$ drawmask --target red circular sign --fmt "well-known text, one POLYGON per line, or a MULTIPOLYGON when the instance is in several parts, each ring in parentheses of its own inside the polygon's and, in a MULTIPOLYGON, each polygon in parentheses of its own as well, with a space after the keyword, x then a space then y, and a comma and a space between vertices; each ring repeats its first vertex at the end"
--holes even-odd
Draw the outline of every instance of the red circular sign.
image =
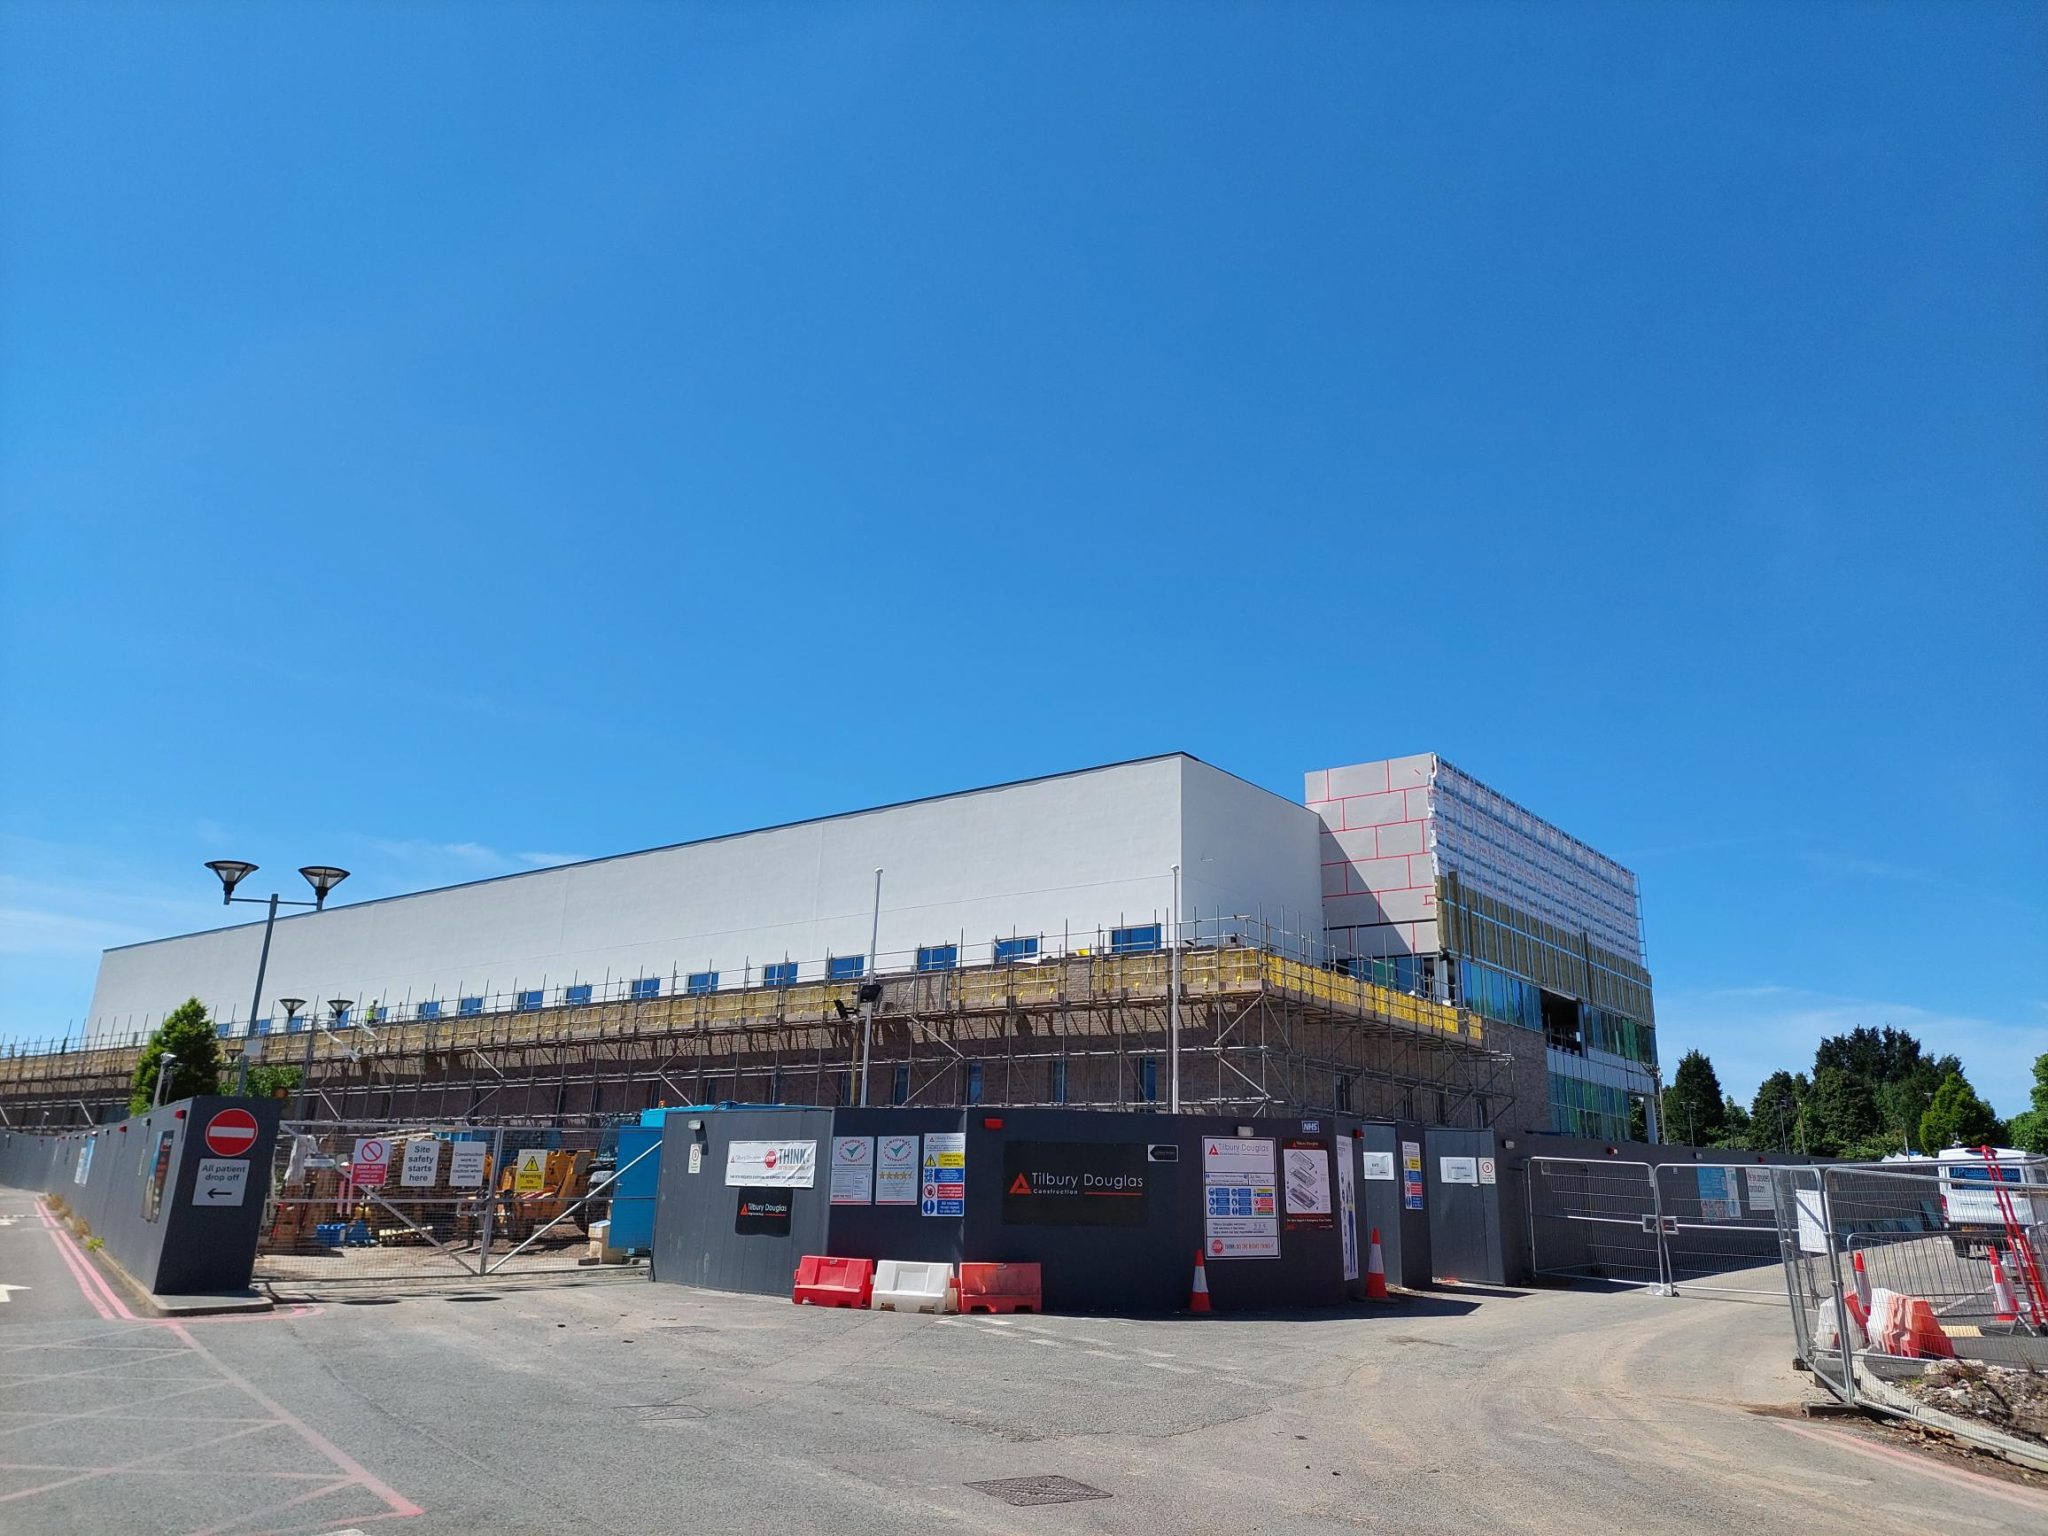
POLYGON ((772 1171, 777 1165, 777 1154, 774 1149, 770 1149, 763 1154, 763 1167, 772 1171))
POLYGON ((206 1126, 204 1136, 207 1148, 218 1157, 239 1157, 245 1155, 253 1148, 259 1132, 255 1117, 246 1110, 231 1108, 217 1113, 206 1126))

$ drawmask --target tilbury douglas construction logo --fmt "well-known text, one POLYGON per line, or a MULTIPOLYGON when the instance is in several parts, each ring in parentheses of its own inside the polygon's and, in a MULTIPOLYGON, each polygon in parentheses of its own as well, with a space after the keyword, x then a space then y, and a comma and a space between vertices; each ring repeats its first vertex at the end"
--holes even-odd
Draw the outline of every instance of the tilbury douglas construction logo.
POLYGON ((1002 1218, 1006 1224, 1039 1225, 1140 1226, 1146 1225, 1150 1172, 1145 1144, 1129 1143, 1084 1144, 1013 1141, 1004 1147, 1005 1194, 1002 1218))

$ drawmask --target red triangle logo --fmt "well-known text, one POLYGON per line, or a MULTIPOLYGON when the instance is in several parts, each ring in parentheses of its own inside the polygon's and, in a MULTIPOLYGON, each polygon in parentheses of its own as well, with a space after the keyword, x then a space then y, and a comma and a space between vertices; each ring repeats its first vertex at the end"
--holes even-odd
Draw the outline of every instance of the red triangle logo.
POLYGON ((1032 1188, 1026 1175, 1021 1173, 1016 1176, 1008 1190, 1009 1195, 1028 1195, 1032 1194, 1032 1188))

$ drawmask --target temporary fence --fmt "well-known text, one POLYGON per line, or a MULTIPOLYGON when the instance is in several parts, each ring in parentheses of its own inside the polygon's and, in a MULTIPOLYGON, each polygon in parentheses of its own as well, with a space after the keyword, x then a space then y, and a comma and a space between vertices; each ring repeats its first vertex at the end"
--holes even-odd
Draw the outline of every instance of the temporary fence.
POLYGON ((1949 1352, 1966 1363, 2048 1369, 2048 1298, 2026 1281, 2048 1249, 2048 1158, 2000 1158, 1995 1180, 1985 1166, 1928 1160, 1905 1163, 1772 1169, 1780 1247, 1798 1354, 1820 1381, 1842 1400, 1890 1413, 1920 1414, 1909 1387, 1931 1358, 1949 1352), (1912 1337, 1887 1321, 1919 1303, 1931 1319, 1912 1337))
POLYGON ((616 1186, 625 1169, 656 1152, 653 1146, 617 1166, 615 1129, 583 1127, 322 1121, 286 1123, 281 1129, 255 1272, 258 1281, 305 1283, 524 1275, 580 1268, 590 1262, 590 1229, 628 1200, 651 1202, 652 1194, 626 1195, 616 1186))
POLYGON ((1752 1164, 1671 1163, 1532 1157, 1526 1169, 1531 1266, 1540 1275, 1597 1279, 1664 1291, 1706 1292, 1777 1301, 1783 1293, 1774 1272, 1765 1280, 1754 1271, 1778 1264, 1780 1249, 1769 1168, 1752 1164))

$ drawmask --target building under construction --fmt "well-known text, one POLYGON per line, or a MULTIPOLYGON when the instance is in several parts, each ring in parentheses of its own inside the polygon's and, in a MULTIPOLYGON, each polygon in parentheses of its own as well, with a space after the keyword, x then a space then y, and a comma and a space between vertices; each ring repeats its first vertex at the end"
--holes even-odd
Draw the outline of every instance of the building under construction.
POLYGON ((16 1126, 106 1120, 125 1102, 137 1047, 164 1011, 197 996, 217 1019, 230 1063, 300 1068, 297 1115, 357 1119, 602 1121, 664 1103, 755 1102, 1171 1108, 1248 1116, 1328 1111, 1462 1125, 1561 1130, 1559 1076, 1601 1073, 1649 1098, 1655 1059, 1632 876, 1542 822, 1523 847, 1501 815, 1474 823, 1475 784, 1432 756, 1317 771, 1300 805, 1180 754, 555 868, 108 950, 83 1047, 0 1056, 0 1115, 16 1126), (1600 1058, 1621 1023, 1639 1027, 1650 1061, 1600 1058))

